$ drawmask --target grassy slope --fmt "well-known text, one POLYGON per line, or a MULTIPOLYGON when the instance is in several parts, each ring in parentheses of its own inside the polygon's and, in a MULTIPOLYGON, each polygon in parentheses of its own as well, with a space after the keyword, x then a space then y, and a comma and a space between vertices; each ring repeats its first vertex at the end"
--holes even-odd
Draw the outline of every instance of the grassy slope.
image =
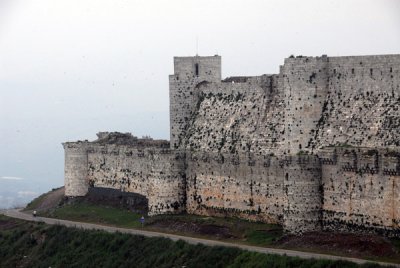
POLYGON ((139 220, 141 215, 127 211, 127 210, 109 207, 99 206, 94 205, 85 203, 78 203, 76 204, 66 205, 49 213, 41 213, 41 215, 49 216, 55 218, 66 219, 75 221, 88 222, 103 224, 120 227, 129 228, 137 228, 141 226, 139 220))
MULTIPOLYGON (((200 216, 183 214, 184 215, 162 215, 146 218, 144 229, 149 230, 188 236, 212 239, 224 240, 228 242, 240 243, 259 246, 282 247, 275 242, 283 236, 283 231, 280 226, 261 223, 255 223, 233 218, 204 217, 200 216), (233 237, 219 237, 215 235, 193 231, 189 231, 173 228, 180 224, 194 224, 197 226, 214 225, 228 228, 233 237), (165 221, 170 223, 160 227, 165 221)), ((139 219, 141 215, 133 213, 124 209, 95 205, 84 202, 74 202, 76 203, 61 206, 47 211, 39 211, 39 215, 56 218, 86 222, 97 223, 118 227, 131 228, 142 228, 139 219)), ((302 247, 298 248, 284 247, 290 249, 345 256, 353 256, 342 250, 338 250, 334 252, 313 248, 302 247)), ((391 257, 378 257, 366 254, 362 257, 373 260, 398 262, 397 258, 391 257)), ((47 195, 52 193, 53 191, 39 197, 39 202, 33 199, 32 204, 39 204, 45 200, 47 195)), ((400 239, 392 239, 391 242, 400 252, 400 239)))
MULTIPOLYGON (((191 245, 182 241, 174 242, 168 239, 160 238, 148 238, 118 233, 112 234, 100 231, 90 231, 58 226, 48 226, 43 224, 29 223, 0 216, 0 267, 184 267, 314 267, 360 267, 355 264, 341 261, 307 260, 285 256, 269 255, 243 251, 235 248, 211 247, 200 245, 191 245)), ((361 267, 380 267, 376 265, 364 265, 361 267)))
POLYGON ((27 205, 24 209, 24 211, 34 210, 38 208, 40 204, 44 201, 48 194, 49 193, 45 193, 34 199, 29 203, 27 205))
POLYGON ((25 207, 24 211, 29 211, 36 210, 41 211, 46 210, 57 207, 61 202, 64 196, 64 187, 58 187, 60 188, 55 188, 48 192, 43 194, 38 197, 34 199, 25 207))
MULTIPOLYGON (((193 223, 197 226, 214 226, 227 227, 234 237, 225 239, 235 242, 239 242, 254 245, 268 246, 281 237, 283 233, 282 228, 276 225, 250 222, 243 220, 231 218, 225 218, 205 217, 193 215, 182 214, 180 215, 164 215, 154 216, 150 218, 146 218, 144 229, 205 238, 214 239, 217 237, 213 234, 205 234, 171 229, 167 227, 163 228, 158 227, 158 223, 171 222, 175 225, 184 224, 189 224, 193 223)), ((128 228, 138 228, 142 226, 139 220, 141 215, 130 212, 126 210, 83 203, 77 203, 66 205, 48 213, 38 213, 41 215, 54 218, 65 219, 84 222, 98 223, 112 226, 128 228)))

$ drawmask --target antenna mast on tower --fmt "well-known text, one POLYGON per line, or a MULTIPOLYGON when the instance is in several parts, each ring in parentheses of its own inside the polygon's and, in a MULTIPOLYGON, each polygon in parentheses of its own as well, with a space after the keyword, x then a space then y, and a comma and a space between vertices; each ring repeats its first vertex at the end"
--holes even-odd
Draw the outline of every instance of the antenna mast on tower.
POLYGON ((198 56, 198 36, 196 36, 196 56, 198 56))

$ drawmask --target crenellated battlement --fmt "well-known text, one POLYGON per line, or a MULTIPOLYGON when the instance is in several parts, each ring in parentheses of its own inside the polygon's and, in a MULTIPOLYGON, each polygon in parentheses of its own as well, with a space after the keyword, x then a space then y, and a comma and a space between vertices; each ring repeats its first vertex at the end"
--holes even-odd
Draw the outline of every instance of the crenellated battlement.
POLYGON ((354 148, 347 148, 333 147, 324 150, 318 154, 322 165, 340 165, 341 170, 348 172, 354 172, 362 174, 367 173, 374 175, 375 174, 399 176, 400 164, 400 153, 389 149, 354 148))

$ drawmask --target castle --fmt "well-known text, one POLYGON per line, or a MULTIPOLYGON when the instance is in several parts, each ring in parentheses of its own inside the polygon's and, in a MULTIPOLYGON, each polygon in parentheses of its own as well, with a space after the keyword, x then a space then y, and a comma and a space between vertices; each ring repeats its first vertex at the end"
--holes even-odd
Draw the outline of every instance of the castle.
POLYGON ((400 236, 400 59, 400 55, 355 56, 345 57, 290 57, 285 60, 278 74, 221 79, 221 56, 174 57, 174 74, 169 76, 170 108, 170 141, 137 138, 131 134, 100 132, 96 141, 67 142, 63 144, 65 151, 65 195, 71 197, 84 196, 93 188, 107 188, 139 194, 148 201, 149 215, 185 212, 200 215, 232 216, 252 220, 282 224, 286 231, 296 233, 317 230, 376 232, 392 236, 400 236))

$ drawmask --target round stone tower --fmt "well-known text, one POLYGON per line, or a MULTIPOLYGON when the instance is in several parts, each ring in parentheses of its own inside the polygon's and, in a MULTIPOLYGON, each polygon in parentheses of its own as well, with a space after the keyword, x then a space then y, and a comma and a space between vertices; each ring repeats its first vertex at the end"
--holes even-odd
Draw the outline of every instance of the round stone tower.
POLYGON ((88 180, 88 142, 68 142, 63 144, 65 155, 65 173, 64 177, 65 183, 65 196, 69 196, 73 197, 80 196, 84 196, 87 194, 89 185, 88 180))

